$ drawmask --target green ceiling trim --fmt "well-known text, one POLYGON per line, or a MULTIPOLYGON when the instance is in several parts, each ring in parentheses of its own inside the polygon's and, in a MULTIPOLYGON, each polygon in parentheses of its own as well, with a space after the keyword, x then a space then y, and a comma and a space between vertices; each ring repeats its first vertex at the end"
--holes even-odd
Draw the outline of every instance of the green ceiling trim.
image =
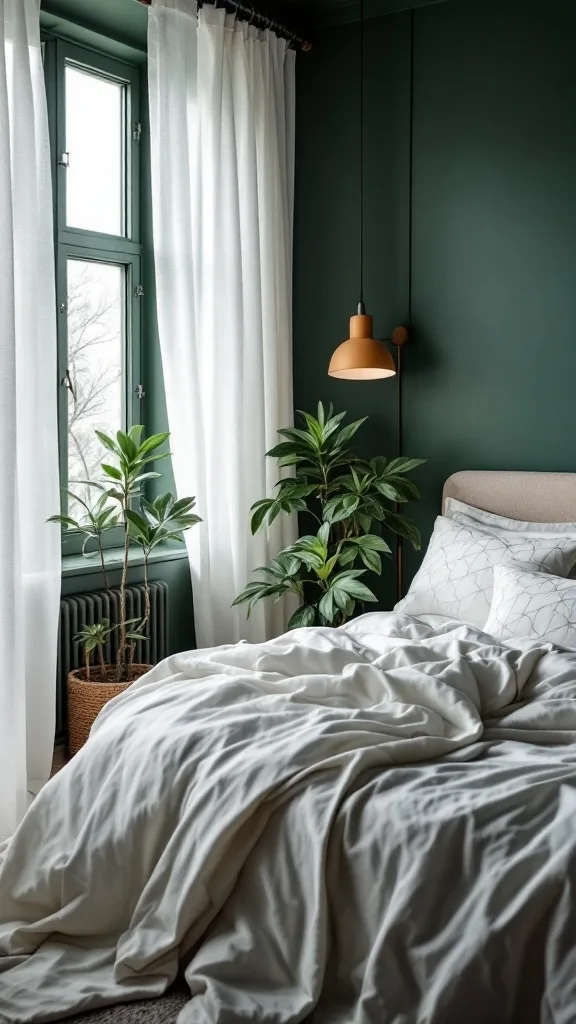
POLYGON ((121 59, 140 62, 145 60, 147 45, 147 8, 133 0, 41 0, 41 26, 45 30, 96 49, 104 47, 108 52, 121 59))

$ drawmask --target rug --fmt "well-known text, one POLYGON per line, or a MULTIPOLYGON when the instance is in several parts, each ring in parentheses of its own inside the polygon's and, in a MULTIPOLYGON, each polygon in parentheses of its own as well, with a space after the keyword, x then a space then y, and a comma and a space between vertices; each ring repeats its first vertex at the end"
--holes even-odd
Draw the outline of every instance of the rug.
POLYGON ((160 998, 120 1004, 62 1019, 60 1024, 175 1024, 180 1011, 190 999, 190 993, 183 984, 177 984, 169 992, 160 998))

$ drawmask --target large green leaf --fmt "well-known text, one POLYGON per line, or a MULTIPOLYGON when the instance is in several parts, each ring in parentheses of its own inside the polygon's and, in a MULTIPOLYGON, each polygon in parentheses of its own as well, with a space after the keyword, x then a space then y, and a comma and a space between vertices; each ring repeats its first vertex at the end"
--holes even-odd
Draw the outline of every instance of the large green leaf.
POLYGON ((126 509, 124 514, 131 527, 131 531, 136 538, 145 542, 147 542, 149 538, 149 526, 145 518, 137 512, 131 509, 126 509))
POLYGON ((343 574, 339 577, 335 577, 333 584, 333 589, 341 591, 358 600, 365 602, 375 602, 378 600, 369 588, 357 578, 349 576, 342 578, 343 574))
POLYGON ((386 497, 393 501, 400 502, 417 499, 420 497, 418 486, 410 480, 402 477, 390 476, 386 475, 376 482, 376 489, 386 497))
POLYGON ((295 427, 290 428, 284 428, 277 431, 282 436, 286 437, 311 449, 315 452, 319 451, 320 445, 319 439, 314 436, 310 431, 306 431, 295 427))
POLYGON ((291 456, 296 455, 309 456, 310 452, 302 444, 292 441, 283 441, 275 446, 266 453, 266 456, 279 459, 285 456, 291 456))
POLYGON ((323 428, 319 421, 309 413, 303 412, 299 412, 305 421, 309 432, 315 439, 319 447, 323 437, 323 428))
POLYGON ((266 566, 259 567, 255 572, 263 572, 279 579, 285 580, 294 577, 298 572, 302 565, 302 560, 296 556, 285 552, 282 552, 266 566))
POLYGON ((334 601, 338 609, 347 617, 351 616, 354 612, 355 606, 355 599, 344 591, 338 588, 334 588, 332 592, 334 601))
POLYGON ((303 605, 292 615, 288 623, 288 628, 289 630, 301 627, 309 627, 314 625, 316 621, 316 610, 314 606, 310 605, 303 605))
POLYGON ((81 530, 82 528, 78 521, 69 516, 63 515, 55 515, 48 518, 45 522, 60 524, 66 529, 70 529, 81 530))
POLYGON ((384 479, 381 480, 376 483, 377 491, 385 497, 392 501, 399 501, 406 500, 401 496, 401 492, 395 487, 384 479))
POLYGON ((340 565, 352 564, 359 555, 366 568, 380 575, 382 569, 380 553, 390 554, 390 547, 381 537, 371 534, 350 538, 346 540, 339 557, 340 565))
POLYGON ((139 458, 155 450, 167 441, 170 436, 169 432, 162 432, 150 436, 139 445, 138 452, 138 456, 139 458))
POLYGON ((333 524, 344 520, 350 517, 359 506, 361 500, 353 494, 346 494, 344 495, 338 495, 330 499, 324 506, 322 511, 323 517, 327 524, 333 524))
POLYGON ((147 471, 149 472, 142 473, 134 477, 131 481, 131 486, 134 486, 146 480, 159 478, 161 474, 155 471, 147 471))
POLYGON ((320 614, 328 624, 332 623, 338 611, 335 601, 335 597, 333 587, 329 591, 324 594, 319 603, 318 608, 320 614))
POLYGON ((193 496, 192 497, 184 498, 173 501, 169 510, 169 514, 172 516, 178 516, 187 512, 196 505, 196 500, 193 496))
POLYGON ((420 532, 415 523, 407 517, 393 512, 387 511, 385 516, 384 523, 389 529, 410 541, 415 549, 419 550, 421 546, 421 541, 420 532))
POLYGON ((398 457, 390 462, 387 467, 387 473, 406 473, 426 463, 427 460, 402 457, 398 457))
POLYGON ((116 434, 116 440, 119 448, 127 460, 133 461, 136 457, 138 453, 138 448, 136 444, 128 434, 121 430, 118 430, 116 434))
POLYGON ((100 467, 104 472, 108 476, 115 480, 119 481, 123 481, 123 476, 120 470, 116 467, 103 462, 102 462, 100 467))
POLYGON ((317 485, 313 483, 304 484, 293 478, 286 478, 277 482, 276 487, 279 488, 277 497, 282 498, 286 497, 301 498, 309 496, 318 490, 317 485))
POLYGON ((247 616, 249 616, 251 610, 256 603, 260 600, 267 597, 274 597, 277 601, 289 588, 288 584, 283 583, 273 584, 259 583, 250 583, 233 602, 233 606, 243 604, 247 604, 247 616))
POLYGON ((332 437, 331 445, 333 446, 338 444, 338 439, 333 436, 338 429, 339 425, 346 416, 346 411, 335 416, 330 416, 323 428, 322 434, 323 446, 328 447, 328 442, 332 437))
POLYGON ((323 523, 319 529, 317 535, 318 539, 325 548, 328 545, 330 536, 330 523, 323 523))
POLYGON ((337 442, 339 447, 343 447, 348 443, 368 417, 364 417, 350 424, 340 430, 337 436, 337 442))
POLYGON ((95 429, 95 433, 103 445, 112 452, 117 455, 119 454, 119 450, 118 446, 114 440, 108 435, 102 431, 95 429))
POLYGON ((363 501, 362 512, 379 522, 383 521, 388 509, 380 499, 379 495, 368 495, 363 501))
POLYGON ((378 456, 370 460, 369 465, 374 475, 378 477, 382 475, 386 470, 388 464, 388 460, 382 456, 378 456))
POLYGON ((339 556, 337 552, 325 562, 322 567, 315 570, 317 575, 320 580, 325 581, 327 580, 337 564, 339 556))
POLYGON ((306 503, 303 498, 296 496, 286 495, 281 492, 278 498, 263 499, 253 505, 251 509, 252 513, 251 522, 251 531, 254 535, 267 518, 269 525, 283 512, 288 514, 294 512, 303 511, 307 508, 306 503))

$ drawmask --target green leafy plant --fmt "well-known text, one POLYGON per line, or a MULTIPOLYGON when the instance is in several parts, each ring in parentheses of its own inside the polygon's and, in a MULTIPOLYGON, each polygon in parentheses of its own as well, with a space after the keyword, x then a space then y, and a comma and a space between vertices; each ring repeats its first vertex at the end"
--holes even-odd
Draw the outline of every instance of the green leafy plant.
POLYGON ((159 473, 148 468, 151 463, 167 458, 170 453, 158 451, 169 438, 169 433, 159 433, 142 440, 142 426, 136 425, 127 433, 119 430, 114 439, 98 429, 94 432, 112 459, 100 463, 102 479, 77 481, 101 492, 92 507, 78 495, 69 489, 66 494, 84 509, 84 514, 77 519, 69 515, 54 515, 47 521, 60 524, 66 531, 77 532, 84 536, 83 553, 87 555, 89 542, 95 541, 101 564, 105 588, 110 590, 105 561, 104 538, 109 531, 122 525, 124 531, 124 544, 120 592, 120 607, 119 622, 111 625, 108 620, 84 628, 77 638, 83 645, 85 651, 87 680, 90 672, 89 655, 96 649, 100 659, 107 638, 113 630, 118 629, 119 637, 116 667, 117 682, 130 681, 136 642, 146 639, 145 630, 150 617, 149 559, 152 552, 161 542, 169 541, 183 542, 182 533, 201 521, 200 517, 193 513, 195 498, 189 497, 178 500, 170 493, 161 494, 153 501, 147 501, 143 494, 143 487, 147 481, 160 477, 159 473), (143 617, 139 620, 126 618, 126 594, 130 547, 131 543, 138 545, 143 551, 145 604, 143 617), (128 627, 138 623, 131 632, 128 627))
POLYGON ((268 598, 276 601, 289 592, 297 596, 300 606, 290 620, 288 627, 341 624, 355 613, 357 605, 376 601, 376 597, 362 579, 367 572, 382 574, 382 557, 391 557, 391 548, 382 535, 383 529, 406 538, 417 550, 420 546, 420 534, 414 522, 391 506, 420 498, 418 487, 407 475, 426 460, 400 457, 390 461, 380 456, 367 461, 360 458, 348 447, 350 442, 367 417, 343 426, 346 413, 334 415, 331 405, 328 411, 319 403, 317 417, 302 411, 303 426, 280 429, 279 434, 285 439, 265 454, 278 460, 279 467, 294 467, 294 476, 277 481, 275 496, 257 501, 252 507, 251 525, 252 533, 271 524, 279 515, 296 512, 315 522, 315 533, 303 536, 293 545, 286 548, 266 566, 257 569, 267 578, 248 584, 233 604, 246 604, 248 615, 258 601, 268 598))
POLYGON ((103 649, 107 641, 108 637, 115 627, 110 625, 109 619, 105 618, 99 623, 85 626, 75 635, 74 640, 80 643, 84 649, 86 677, 88 683, 91 679, 91 668, 90 661, 92 652, 96 650, 98 654, 98 658, 101 670, 101 678, 103 682, 106 678, 106 668, 104 660, 103 649))

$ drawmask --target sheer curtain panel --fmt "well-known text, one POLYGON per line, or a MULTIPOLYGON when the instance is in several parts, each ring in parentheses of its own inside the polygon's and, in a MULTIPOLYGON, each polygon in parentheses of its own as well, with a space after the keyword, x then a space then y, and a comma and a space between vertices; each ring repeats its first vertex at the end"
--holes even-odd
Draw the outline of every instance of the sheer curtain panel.
POLYGON ((0 840, 10 836, 26 809, 30 795, 49 777, 54 739, 57 631, 60 584, 60 538, 58 529, 45 523, 47 517, 60 509, 56 398, 57 368, 52 201, 47 117, 39 29, 39 0, 0 0, 0 452, 2 462, 0 476, 0 840))
POLYGON ((292 355, 291 334, 295 55, 283 39, 236 19, 222 8, 205 5, 197 13, 195 0, 152 0, 148 38, 154 246, 158 320, 176 487, 180 494, 196 493, 204 525, 186 535, 193 579, 196 635, 199 647, 245 639, 257 642, 284 630, 287 608, 258 604, 247 622, 244 608, 230 608, 234 598, 253 577, 251 573, 296 537, 294 518, 279 517, 269 531, 250 536, 249 506, 272 492, 278 476, 276 465, 263 454, 277 442, 276 428, 292 423, 292 355))

